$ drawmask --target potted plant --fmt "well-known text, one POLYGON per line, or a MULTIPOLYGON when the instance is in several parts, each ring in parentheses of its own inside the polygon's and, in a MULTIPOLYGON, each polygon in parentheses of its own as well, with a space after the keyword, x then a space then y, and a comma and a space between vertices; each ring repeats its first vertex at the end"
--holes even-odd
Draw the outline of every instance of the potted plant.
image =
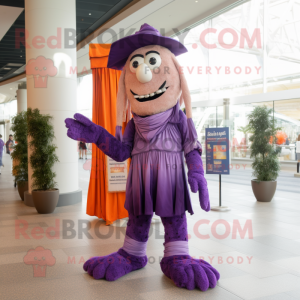
POLYGON ((27 112, 25 111, 17 114, 12 120, 12 125, 11 129, 14 133, 14 138, 15 136, 16 143, 13 147, 13 152, 12 150, 11 156, 13 160, 13 174, 15 178, 15 182, 17 183, 18 191, 23 202, 24 200, 24 192, 28 190, 28 151, 27 146, 28 148, 27 137, 27 112))
POLYGON ((41 114, 39 110, 29 108, 27 112, 28 126, 29 146, 31 150, 30 163, 33 172, 32 177, 32 196, 35 207, 39 213, 43 214, 52 213, 57 205, 59 197, 59 191, 56 187, 56 183, 54 180, 56 176, 52 169, 55 163, 58 162, 58 158, 55 152, 57 147, 52 142, 54 138, 54 131, 51 123, 52 117, 48 115, 41 114))
POLYGON ((252 143, 250 149, 251 153, 250 157, 254 159, 252 164, 253 172, 253 176, 257 178, 252 180, 252 188, 257 201, 266 202, 270 202, 275 194, 277 183, 276 179, 277 179, 280 168, 280 164, 278 158, 278 153, 276 150, 274 142, 276 133, 280 128, 276 128, 276 122, 272 115, 272 109, 270 109, 265 106, 257 106, 249 116, 249 129, 253 135, 249 138, 252 143))

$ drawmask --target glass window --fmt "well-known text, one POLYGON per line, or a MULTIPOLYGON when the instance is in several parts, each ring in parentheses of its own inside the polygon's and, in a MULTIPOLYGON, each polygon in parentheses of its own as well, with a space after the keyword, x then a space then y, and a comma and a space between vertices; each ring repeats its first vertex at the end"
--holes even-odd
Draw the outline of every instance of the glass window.
POLYGON ((205 156, 206 155, 205 150, 205 128, 216 127, 216 125, 217 107, 195 107, 197 108, 193 108, 192 115, 193 113, 193 122, 194 122, 198 137, 198 139, 200 142, 203 148, 203 156, 205 156))
POLYGON ((187 80, 191 95, 192 102, 204 100, 209 100, 209 77, 207 73, 206 74, 206 69, 209 65, 209 49, 201 44, 199 39, 201 32, 207 30, 210 26, 210 20, 190 30, 184 38, 184 44, 188 51, 189 52, 177 57, 180 64, 183 68, 183 72, 187 80))
POLYGON ((226 98, 262 92, 263 64, 262 65, 263 45, 263 0, 254 0, 243 4, 211 20, 211 27, 215 32, 210 34, 213 48, 209 49, 209 65, 211 68, 210 82, 211 88, 210 99, 222 98, 226 98))
POLYGON ((268 57, 267 64, 268 85, 267 92, 291 89, 300 88, 300 74, 299 70, 300 56, 300 6, 298 1, 278 0, 274 0, 268 2, 266 15, 268 16, 267 27, 268 27, 267 48, 268 57))
POLYGON ((189 51, 178 57, 188 81, 193 103, 196 101, 247 95, 283 90, 300 88, 300 70, 299 66, 300 60, 300 7, 299 2, 286 0, 251 0, 238 6, 191 29, 183 40, 189 51), (264 83, 264 71, 267 75, 264 83), (198 69, 203 73, 198 75, 198 69))
POLYGON ((277 133, 276 139, 277 143, 277 146, 280 150, 280 160, 285 161, 296 161, 295 148, 295 143, 300 133, 300 99, 292 99, 289 100, 274 101, 274 115, 277 120, 278 124, 281 128, 281 131, 277 133))

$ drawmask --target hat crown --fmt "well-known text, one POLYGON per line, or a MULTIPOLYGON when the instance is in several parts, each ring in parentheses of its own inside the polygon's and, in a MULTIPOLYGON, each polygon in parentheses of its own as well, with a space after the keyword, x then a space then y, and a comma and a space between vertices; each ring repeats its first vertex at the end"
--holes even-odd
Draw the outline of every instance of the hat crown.
POLYGON ((159 45, 164 47, 168 49, 176 56, 181 54, 187 52, 185 46, 178 41, 172 38, 162 35, 158 30, 146 23, 140 27, 140 30, 129 36, 124 37, 112 43, 110 51, 109 56, 107 67, 113 69, 122 70, 127 60, 131 53, 138 49, 146 46, 155 45, 159 45))
POLYGON ((146 23, 144 23, 140 28, 140 30, 135 32, 135 34, 144 34, 144 33, 148 34, 152 34, 160 36, 161 35, 159 31, 153 27, 146 23))

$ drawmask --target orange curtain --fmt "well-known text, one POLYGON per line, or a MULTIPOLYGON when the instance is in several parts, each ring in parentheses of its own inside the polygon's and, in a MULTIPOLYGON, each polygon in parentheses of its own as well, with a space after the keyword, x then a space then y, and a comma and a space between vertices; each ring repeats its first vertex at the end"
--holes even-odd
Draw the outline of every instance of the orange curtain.
MULTIPOLYGON (((110 45, 106 44, 90 44, 89 52, 93 77, 93 115, 92 120, 94 123, 103 127, 111 134, 115 136, 116 118, 116 104, 118 84, 121 71, 114 70, 106 68, 110 49, 110 45)), ((124 209, 125 197, 125 192, 113 193, 109 193, 107 189, 106 164, 106 158, 104 153, 93 144, 92 147, 92 160, 91 173, 87 201, 87 215, 96 216, 105 220, 107 225, 112 224, 115 220, 127 217, 129 213, 124 209)), ((124 124, 123 129, 124 130, 126 124, 124 124)))

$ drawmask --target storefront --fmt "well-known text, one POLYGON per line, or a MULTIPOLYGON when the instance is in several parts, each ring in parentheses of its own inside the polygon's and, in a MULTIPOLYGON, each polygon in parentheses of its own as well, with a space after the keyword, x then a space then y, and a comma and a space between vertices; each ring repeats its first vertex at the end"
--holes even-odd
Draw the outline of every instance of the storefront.
POLYGON ((252 0, 206 20, 203 20, 191 28, 187 28, 178 38, 183 41, 189 52, 178 57, 182 70, 187 78, 193 103, 193 117, 201 143, 204 144, 205 128, 230 126, 231 158, 238 160, 243 159, 250 160, 249 141, 250 134, 245 131, 248 121, 247 115, 257 106, 264 105, 272 109, 273 116, 281 130, 276 136, 276 145, 280 152, 280 161, 294 163, 296 159, 295 154, 295 142, 300 132, 300 41, 299 37, 300 27, 297 17, 300 13, 300 5, 289 5, 289 1, 274 1, 252 0), (229 99, 229 115, 228 122, 224 121, 223 106, 223 98, 229 99), (283 21, 283 16, 289 18, 290 22, 283 21))

